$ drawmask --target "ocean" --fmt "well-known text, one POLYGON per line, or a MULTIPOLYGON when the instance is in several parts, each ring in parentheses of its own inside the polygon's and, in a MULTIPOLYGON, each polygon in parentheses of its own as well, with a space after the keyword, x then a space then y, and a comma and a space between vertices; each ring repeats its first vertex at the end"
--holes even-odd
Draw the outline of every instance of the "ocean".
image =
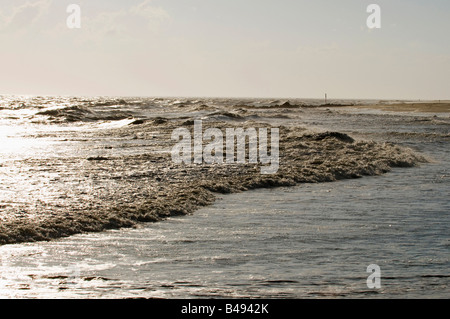
MULTIPOLYGON (((394 112, 355 107, 382 102, 342 100, 324 106, 320 100, 285 99, 48 97, 1 96, 0 101, 0 285, 0 298, 445 298, 449 298, 450 218, 450 117, 447 113, 394 112), (169 161, 172 128, 191 125, 194 119, 218 125, 279 127, 282 140, 290 147, 280 148, 280 171, 276 177, 260 177, 251 165, 176 166, 169 161), (368 287, 369 265, 377 265, 380 270, 380 288, 368 287), (196 191, 185 192, 184 185, 196 191)), ((395 106, 400 101, 382 101, 395 106)))

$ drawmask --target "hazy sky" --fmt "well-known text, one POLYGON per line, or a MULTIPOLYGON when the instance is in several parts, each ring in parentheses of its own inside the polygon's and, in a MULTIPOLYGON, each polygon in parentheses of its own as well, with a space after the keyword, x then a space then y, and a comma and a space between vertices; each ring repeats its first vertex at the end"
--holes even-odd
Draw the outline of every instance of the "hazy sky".
POLYGON ((450 0, 339 0, 81 0, 0 0, 0 94, 78 95, 267 97, 290 97, 321 98, 326 91, 331 98, 363 98, 450 99, 450 0), (381 6, 381 29, 369 29, 366 24, 367 16, 366 8, 371 2, 381 6), (69 29, 66 24, 67 17, 66 8, 72 2, 81 6, 81 29, 69 29))

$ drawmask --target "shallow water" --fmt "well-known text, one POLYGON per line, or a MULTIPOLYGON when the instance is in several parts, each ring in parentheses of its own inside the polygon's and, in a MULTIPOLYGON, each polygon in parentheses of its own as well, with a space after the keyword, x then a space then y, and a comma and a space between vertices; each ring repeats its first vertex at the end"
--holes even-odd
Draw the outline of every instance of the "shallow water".
MULTIPOLYGON (((314 128, 335 130, 370 139, 395 142, 419 150, 435 160, 418 168, 396 169, 385 175, 330 183, 308 184, 290 188, 266 189, 223 196, 214 205, 200 209, 190 216, 179 217, 152 224, 143 224, 136 229, 126 229, 79 235, 49 242, 0 246, 0 298, 106 298, 139 297, 190 298, 206 297, 299 298, 449 298, 450 235, 450 164, 449 115, 394 113, 340 109, 336 111, 312 110, 300 115, 302 123, 314 128), (381 289, 368 289, 366 267, 375 263, 381 267, 381 289)), ((277 119, 285 125, 289 120, 277 119)))

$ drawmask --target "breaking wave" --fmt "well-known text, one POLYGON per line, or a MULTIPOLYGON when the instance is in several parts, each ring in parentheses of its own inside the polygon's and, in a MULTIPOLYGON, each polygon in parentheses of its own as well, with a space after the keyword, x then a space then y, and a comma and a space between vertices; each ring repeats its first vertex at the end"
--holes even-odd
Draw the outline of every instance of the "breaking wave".
POLYGON ((87 107, 77 106, 71 106, 65 108, 57 109, 53 109, 37 112, 35 116, 46 116, 50 121, 55 123, 62 122, 81 122, 104 121, 116 121, 125 119, 129 118, 133 118, 134 113, 120 110, 112 109, 103 109, 87 107))
MULTIPOLYGON (((149 137, 155 147, 153 152, 135 155, 118 152, 109 156, 74 157, 68 154, 67 158, 28 159, 21 162, 19 169, 27 172, 27 178, 10 185, 10 191, 16 191, 21 201, 13 205, 4 203, 0 217, 0 244, 6 244, 45 240, 86 232, 96 232, 124 227, 132 227, 141 222, 155 222, 171 216, 191 214, 200 207, 214 203, 218 193, 234 193, 252 189, 296 185, 303 183, 332 182, 338 180, 386 173, 393 167, 412 167, 428 160, 412 150, 392 144, 358 140, 346 134, 332 131, 319 133, 309 131, 301 127, 280 127, 280 166, 278 172, 272 175, 261 175, 259 164, 230 164, 224 165, 210 164, 194 165, 175 164, 171 161, 170 154, 161 150, 168 147, 172 130, 187 124, 185 120, 156 119, 98 132, 98 136, 112 139, 127 136, 147 136, 148 132, 156 129, 159 133, 158 138, 149 137)), ((60 116, 66 120, 70 114, 75 119, 95 117, 90 110, 76 107, 45 114, 49 116, 60 116)), ((228 121, 204 122, 204 127, 228 127, 240 124, 228 121)), ((266 127, 265 124, 252 122, 252 126, 266 127)), ((85 140, 95 140, 91 133, 85 140)))
MULTIPOLYGON (((190 214, 200 207, 213 203, 218 193, 230 193, 259 188, 297 185, 303 183, 331 182, 341 179, 383 174, 395 167, 412 167, 431 160, 412 150, 384 141, 431 140, 440 142, 449 140, 448 118, 396 117, 386 114, 374 117, 364 115, 368 127, 374 123, 375 128, 353 131, 352 123, 361 123, 363 115, 329 113, 313 108, 324 104, 321 100, 220 99, 110 98, 56 97, 3 97, 0 101, 0 118, 7 128, 11 125, 23 125, 20 121, 9 119, 29 116, 34 123, 45 124, 45 131, 26 132, 26 138, 38 142, 44 137, 62 144, 59 156, 46 155, 41 157, 28 154, 10 162, 4 159, 0 166, 0 185, 4 191, 0 195, 0 244, 47 240, 79 233, 134 226, 139 223, 162 220, 170 216, 190 214), (172 162, 169 152, 174 143, 171 138, 172 131, 181 127, 192 128, 196 119, 204 119, 203 128, 256 127, 276 126, 280 128, 280 164, 278 172, 272 175, 261 175, 261 164, 193 165, 179 165, 172 162), (62 130, 53 130, 52 123, 80 123, 75 131, 70 124, 62 130), (332 128, 334 121, 347 120, 349 129, 332 128), (84 129, 84 123, 104 122, 99 125, 86 125, 89 129, 84 129), (357 136, 364 136, 365 140, 360 140, 357 136)), ((350 105, 352 101, 335 101, 329 106, 350 105)), ((49 144, 45 154, 51 153, 56 144, 49 144)))

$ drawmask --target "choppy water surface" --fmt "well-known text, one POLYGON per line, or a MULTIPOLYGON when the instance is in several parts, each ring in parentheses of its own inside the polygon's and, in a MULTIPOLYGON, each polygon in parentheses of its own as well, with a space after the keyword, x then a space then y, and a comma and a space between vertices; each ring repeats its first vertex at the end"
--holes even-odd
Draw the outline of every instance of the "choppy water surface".
MULTIPOLYGON (((172 218, 159 223, 145 224, 138 228, 79 235, 49 242, 0 246, 0 296, 20 298, 79 298, 156 297, 179 298, 216 297, 312 298, 334 297, 363 298, 449 298, 450 235, 450 162, 450 119, 448 115, 392 113, 346 109, 331 110, 311 109, 294 119, 312 127, 338 130, 360 137, 393 142, 412 147, 431 157, 434 161, 416 168, 396 169, 386 175, 329 183, 307 184, 296 187, 258 190, 224 196, 212 206, 201 209, 191 216, 172 218), (367 268, 372 263, 381 267, 381 288, 373 290, 366 286, 367 268)), ((21 153, 15 150, 3 155, 10 159, 21 153)), ((271 120, 286 124, 288 120, 279 117, 271 120)), ((97 129, 98 123, 89 123, 89 129, 97 129)), ((74 129, 77 125, 61 127, 74 129)))

